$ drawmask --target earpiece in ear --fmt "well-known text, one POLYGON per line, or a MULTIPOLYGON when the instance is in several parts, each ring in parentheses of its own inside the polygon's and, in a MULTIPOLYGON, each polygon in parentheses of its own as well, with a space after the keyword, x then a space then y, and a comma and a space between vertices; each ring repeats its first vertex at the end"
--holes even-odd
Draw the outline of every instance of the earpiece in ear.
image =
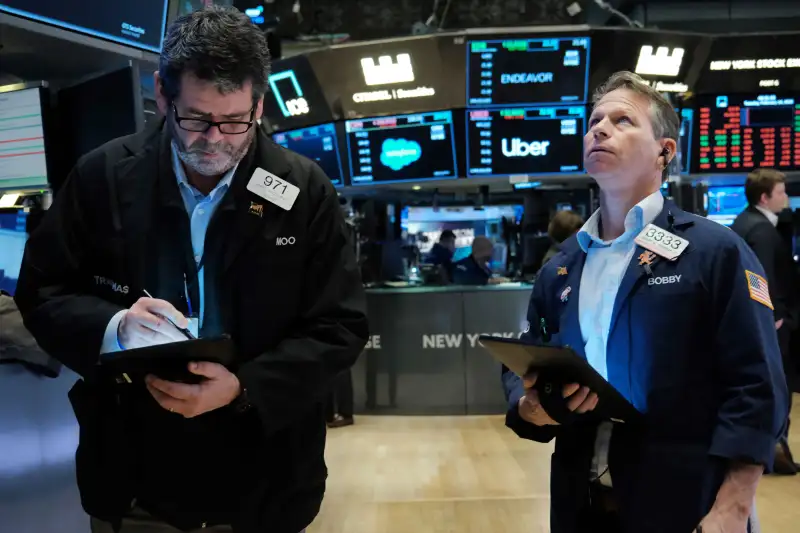
POLYGON ((670 155, 670 150, 668 147, 664 147, 658 157, 662 157, 663 159, 662 169, 667 167, 670 161, 669 157, 670 155))

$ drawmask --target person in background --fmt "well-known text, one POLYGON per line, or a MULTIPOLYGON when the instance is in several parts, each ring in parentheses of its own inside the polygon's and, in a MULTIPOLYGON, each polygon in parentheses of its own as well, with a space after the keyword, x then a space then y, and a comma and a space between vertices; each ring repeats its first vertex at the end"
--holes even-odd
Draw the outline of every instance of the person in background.
POLYGON ((425 263, 439 266, 444 283, 449 283, 453 281, 453 258, 456 247, 456 238, 455 233, 451 230, 443 230, 440 235, 439 242, 435 243, 425 258, 425 263))
POLYGON ((471 255, 453 264, 453 273, 454 283, 460 285, 482 285, 503 283, 509 281, 505 278, 499 277, 493 277, 492 271, 490 265, 494 251, 494 244, 490 239, 484 236, 478 236, 473 239, 471 255))
POLYGON ((751 530, 756 489, 764 468, 772 464, 776 442, 783 433, 788 411, 788 396, 764 269, 744 241, 724 226, 685 212, 663 197, 660 189, 676 154, 680 123, 672 105, 648 83, 630 72, 618 72, 598 88, 584 141, 584 164, 601 189, 600 208, 541 270, 532 290, 525 342, 570 347, 616 389, 641 415, 622 423, 592 413, 600 398, 582 383, 560 383, 563 401, 548 412, 539 400, 534 372, 521 378, 505 369, 502 376, 509 407, 505 422, 519 437, 539 442, 556 441, 551 464, 551 533, 670 533, 698 531, 705 533, 744 533, 751 530))
POLYGON ((27 244, 15 298, 27 327, 45 351, 82 377, 68 394, 81 430, 76 462, 78 488, 94 533, 172 533, 177 530, 246 533, 298 533, 308 526, 319 512, 326 486, 324 401, 336 377, 354 363, 368 341, 365 294, 335 188, 315 163, 275 144, 255 123, 261 117, 269 70, 269 55, 264 34, 239 10, 211 6, 176 20, 167 31, 155 80, 155 96, 163 118, 155 129, 115 140, 82 157, 27 244), (197 384, 171 382, 152 375, 115 382, 98 371, 98 363, 120 351, 187 340, 175 326, 196 328, 201 338, 231 337, 236 359, 229 368, 212 362, 190 362, 187 370, 200 378, 197 384))
POLYGON ((551 246, 548 250, 543 259, 542 264, 543 265, 560 252, 562 243, 580 230, 584 222, 580 214, 574 211, 568 210, 563 210, 557 212, 552 219, 548 227, 548 234, 552 242, 551 246))
POLYGON ((340 374, 336 379, 326 401, 326 423, 329 428, 338 428, 353 425, 354 421, 353 412, 354 408, 352 376, 351 370, 349 369, 340 374))
MULTIPOLYGON (((785 174, 773 169, 757 169, 748 175, 745 185, 745 194, 749 206, 739 215, 731 226, 732 230, 744 239, 755 253, 764 269, 769 286, 769 295, 774 308, 774 318, 789 392, 796 387, 797 373, 790 350, 791 333, 798 326, 798 286, 792 252, 777 230, 778 216, 788 205, 785 174)), ((777 445, 773 472, 786 475, 795 475, 798 471, 788 444, 788 420, 787 432, 777 445)))

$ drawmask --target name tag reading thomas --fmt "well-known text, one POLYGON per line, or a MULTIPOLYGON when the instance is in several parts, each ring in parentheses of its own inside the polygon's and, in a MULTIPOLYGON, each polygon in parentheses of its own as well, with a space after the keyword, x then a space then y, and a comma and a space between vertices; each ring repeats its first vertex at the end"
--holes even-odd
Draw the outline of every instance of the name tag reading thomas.
POLYGON ((299 193, 299 188, 292 184, 258 167, 254 172, 247 186, 249 191, 261 197, 267 201, 287 211, 291 209, 299 193))
POLYGON ((636 237, 635 243, 668 260, 673 261, 677 259, 685 250, 689 244, 689 241, 653 224, 648 224, 640 234, 636 237))

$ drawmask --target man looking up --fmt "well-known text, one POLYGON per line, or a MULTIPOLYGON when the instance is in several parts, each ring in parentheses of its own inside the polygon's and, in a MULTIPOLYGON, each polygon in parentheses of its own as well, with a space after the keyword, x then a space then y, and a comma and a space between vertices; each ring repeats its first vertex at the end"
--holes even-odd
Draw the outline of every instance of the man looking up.
POLYGON ((635 74, 620 71, 597 90, 584 144, 584 164, 601 189, 601 207, 542 269, 535 283, 528 313, 528 342, 571 347, 641 413, 641 418, 622 424, 592 416, 600 398, 582 384, 563 383, 563 407, 574 413, 560 426, 540 404, 533 373, 521 379, 504 369, 503 380, 509 403, 506 424, 521 437, 540 442, 556 441, 551 467, 551 528, 553 533, 676 533, 702 528, 703 533, 744 533, 749 527, 756 487, 765 466, 772 464, 775 444, 786 420, 788 395, 783 375, 766 279, 754 254, 739 237, 721 225, 684 212, 659 192, 675 153, 680 121, 670 103, 635 74))

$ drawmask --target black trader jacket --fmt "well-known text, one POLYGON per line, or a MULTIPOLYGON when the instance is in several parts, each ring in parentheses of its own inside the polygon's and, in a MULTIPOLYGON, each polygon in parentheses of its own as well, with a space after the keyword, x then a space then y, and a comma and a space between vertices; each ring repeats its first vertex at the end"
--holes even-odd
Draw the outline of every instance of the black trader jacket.
POLYGON ((309 160, 274 144, 260 129, 210 223, 205 240, 204 273, 206 308, 219 309, 218 319, 207 318, 203 335, 230 334, 238 350, 237 374, 253 407, 243 413, 229 406, 189 420, 163 410, 139 382, 128 386, 105 383, 96 371, 102 339, 111 316, 135 303, 145 290, 186 312, 183 275, 196 276, 196 265, 191 259, 190 225, 171 164, 170 138, 163 127, 113 141, 81 158, 39 228, 29 237, 15 297, 26 325, 44 350, 82 376, 69 394, 81 430, 76 472, 84 509, 91 515, 117 524, 134 502, 164 521, 185 530, 216 524, 232 524, 237 533, 298 533, 317 516, 326 482, 324 397, 334 377, 352 365, 366 344, 368 331, 361 280, 335 190, 320 168, 309 160), (246 189, 250 178, 258 166, 300 189, 292 209, 284 210, 246 189))

